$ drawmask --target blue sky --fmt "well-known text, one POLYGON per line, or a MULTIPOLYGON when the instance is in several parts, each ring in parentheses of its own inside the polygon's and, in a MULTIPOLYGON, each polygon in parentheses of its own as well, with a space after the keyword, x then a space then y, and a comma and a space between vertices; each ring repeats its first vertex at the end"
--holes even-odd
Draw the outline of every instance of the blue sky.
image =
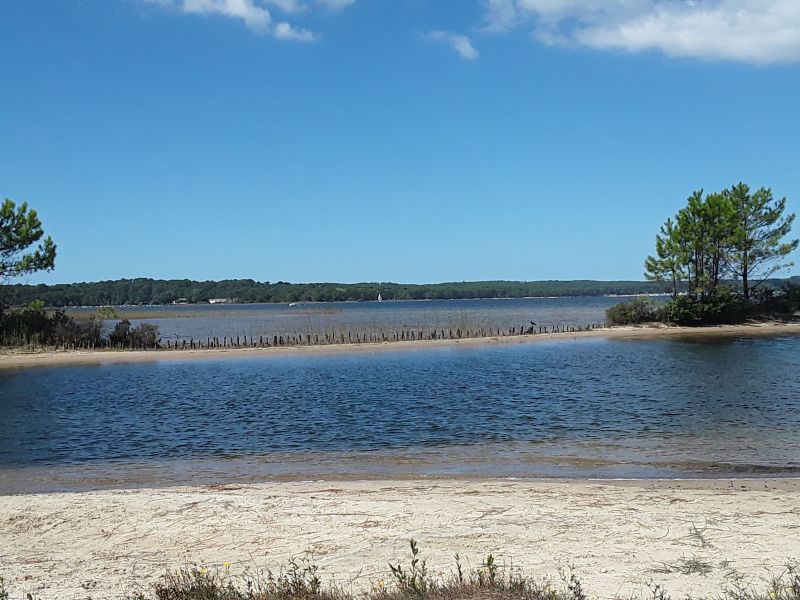
POLYGON ((794 0, 487 0, 11 0, 0 3, 0 77, 0 195, 34 206, 60 249, 55 272, 28 277, 29 282, 70 282, 141 276, 204 279, 250 277, 258 280, 423 282, 490 279, 638 279, 660 224, 680 207, 693 189, 719 190, 741 180, 787 197, 790 210, 800 213, 800 4, 794 0))

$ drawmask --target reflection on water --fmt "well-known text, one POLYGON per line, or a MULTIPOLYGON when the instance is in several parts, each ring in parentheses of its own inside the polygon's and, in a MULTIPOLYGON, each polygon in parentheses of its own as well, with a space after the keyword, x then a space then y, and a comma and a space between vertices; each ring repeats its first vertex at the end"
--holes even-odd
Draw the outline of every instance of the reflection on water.
POLYGON ((619 341, 596 339, 482 348, 447 348, 368 355, 277 357, 44 369, 0 373, 0 491, 84 485, 178 483, 279 477, 415 475, 600 476, 604 477, 793 474, 800 470, 800 337, 713 341, 619 341))

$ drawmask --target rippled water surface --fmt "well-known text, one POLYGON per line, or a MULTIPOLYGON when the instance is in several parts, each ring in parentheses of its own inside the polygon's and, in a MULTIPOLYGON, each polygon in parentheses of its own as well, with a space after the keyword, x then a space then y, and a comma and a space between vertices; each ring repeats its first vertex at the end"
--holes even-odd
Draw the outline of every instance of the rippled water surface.
POLYGON ((535 476, 675 476, 793 474, 800 472, 800 337, 705 340, 628 341, 592 339, 466 348, 449 348, 327 356, 293 356, 76 367, 0 372, 0 492, 109 485, 241 480, 269 477, 440 475, 535 476))

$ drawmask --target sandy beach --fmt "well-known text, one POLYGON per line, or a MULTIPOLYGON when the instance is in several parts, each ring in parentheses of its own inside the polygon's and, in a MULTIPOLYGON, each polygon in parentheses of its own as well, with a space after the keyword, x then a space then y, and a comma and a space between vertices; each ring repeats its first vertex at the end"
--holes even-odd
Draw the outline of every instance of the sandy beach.
POLYGON ((417 539, 433 573, 449 574, 456 551, 474 567, 491 552, 501 564, 522 568, 526 573, 558 582, 558 569, 572 566, 593 598, 648 593, 647 583, 661 582, 673 597, 714 593, 743 573, 755 584, 800 554, 800 480, 615 481, 455 480, 280 482, 241 486, 219 486, 2 496, 0 500, 0 576, 4 577, 14 599, 30 592, 38 599, 117 598, 148 586, 166 571, 188 565, 225 569, 236 576, 253 569, 274 568, 293 557, 311 557, 325 578, 358 591, 381 579, 388 580, 387 561, 408 560, 408 539, 417 539), (689 572, 688 561, 696 561, 707 573, 689 572))
POLYGON ((174 360, 180 361, 269 356, 284 356, 318 354, 364 353, 448 347, 468 347, 507 344, 521 344, 601 338, 624 340, 639 340, 669 338, 698 338, 800 335, 800 322, 786 323, 770 322, 738 325, 725 325, 694 328, 662 326, 644 327, 616 327, 577 332, 477 338, 364 343, 257 348, 223 348, 192 350, 148 350, 126 351, 107 350, 85 351, 0 351, 0 369, 18 369, 22 368, 121 363, 135 363, 174 360))

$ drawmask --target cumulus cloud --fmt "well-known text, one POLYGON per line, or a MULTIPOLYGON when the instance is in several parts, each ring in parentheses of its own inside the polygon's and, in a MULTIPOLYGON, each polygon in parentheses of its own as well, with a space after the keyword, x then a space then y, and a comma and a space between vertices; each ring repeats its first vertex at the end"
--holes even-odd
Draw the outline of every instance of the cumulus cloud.
POLYGON ((534 38, 545 44, 572 44, 601 49, 612 49, 634 52, 657 50, 671 56, 721 60, 731 60, 760 65, 779 63, 800 62, 800 2, 796 0, 484 0, 485 31, 504 31, 523 25, 530 27, 534 38))
POLYGON ((469 60, 475 59, 480 55, 474 47, 469 37, 448 31, 440 30, 436 30, 428 33, 427 38, 433 41, 444 43, 448 45, 463 58, 469 60))

